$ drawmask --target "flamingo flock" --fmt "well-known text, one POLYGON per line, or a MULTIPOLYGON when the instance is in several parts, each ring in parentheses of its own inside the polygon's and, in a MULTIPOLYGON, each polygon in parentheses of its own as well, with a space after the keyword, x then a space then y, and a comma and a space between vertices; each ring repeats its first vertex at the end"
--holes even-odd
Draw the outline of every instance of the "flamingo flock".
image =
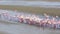
POLYGON ((40 16, 40 15, 28 14, 20 12, 19 14, 19 12, 15 12, 10 10, 0 10, 0 19, 2 19, 15 22, 19 23, 23 23, 31 25, 35 25, 41 27, 45 27, 57 29, 60 29, 60 19, 57 15, 56 17, 50 16, 45 13, 43 14, 45 15, 40 16))

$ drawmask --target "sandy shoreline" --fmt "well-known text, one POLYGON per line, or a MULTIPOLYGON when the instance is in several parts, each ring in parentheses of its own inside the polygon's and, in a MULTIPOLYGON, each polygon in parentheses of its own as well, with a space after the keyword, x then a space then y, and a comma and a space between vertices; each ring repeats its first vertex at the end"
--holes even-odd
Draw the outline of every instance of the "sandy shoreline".
POLYGON ((55 16, 57 15, 60 16, 60 8, 59 8, 60 2, 55 2, 55 3, 52 2, 52 3, 51 2, 50 3, 48 2, 48 3, 45 2, 45 3, 44 2, 41 2, 42 3, 42 5, 52 5, 53 6, 53 5, 57 5, 55 8, 48 8, 49 6, 48 7, 46 6, 46 7, 43 6, 42 8, 38 2, 35 3, 35 2, 32 1, 32 2, 31 1, 28 2, 28 1, 26 1, 24 2, 24 1, 23 2, 9 2, 9 3, 7 2, 7 3, 2 2, 0 3, 0 9, 7 9, 7 10, 16 10, 20 12, 28 12, 28 13, 32 13, 32 14, 43 14, 43 13, 48 13, 49 15, 52 15, 55 16), (14 4, 14 5, 11 5, 11 4, 14 4), (28 5, 28 6, 25 6, 25 5, 28 5), (36 3, 38 4, 36 5, 36 3), (30 4, 31 6, 29 6, 30 4), (34 6, 35 4, 36 6, 34 6), (58 7, 57 9, 56 7, 58 7), (14 3, 16 3, 14 4, 14 3), (8 4, 10 4, 8 5, 8 4), (36 6, 38 6, 36 7, 36 6), (20 3, 20 4, 19 4, 20 3), (22 4, 21 4, 22 3, 22 4), (15 4, 16 4, 16 5, 15 4), (32 5, 31 4, 32 4, 32 5), (38 5, 39 5, 39 6, 38 5))
POLYGON ((32 13, 37 14, 49 13, 47 14, 52 15, 54 16, 56 15, 60 16, 60 9, 58 8, 48 8, 36 7, 24 6, 14 6, 4 5, 0 5, 0 9, 4 9, 11 10, 18 10, 19 12, 23 11, 21 12, 26 12, 34 14, 32 13))

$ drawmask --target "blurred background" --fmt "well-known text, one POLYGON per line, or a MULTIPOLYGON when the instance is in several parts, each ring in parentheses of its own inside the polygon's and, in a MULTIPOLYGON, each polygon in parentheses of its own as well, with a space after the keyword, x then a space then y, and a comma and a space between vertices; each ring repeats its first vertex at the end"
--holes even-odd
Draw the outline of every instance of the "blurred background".
POLYGON ((60 0, 38 0, 40 1, 36 0, 0 0, 0 9, 5 9, 16 10, 26 12, 37 14, 49 13, 47 14, 55 16, 57 15, 60 16, 60 1, 59 3, 60 0))
MULTIPOLYGON (((7 10, 17 10, 19 12, 24 12, 28 13, 26 12, 34 14, 38 14, 38 15, 46 13, 50 15, 55 16, 57 15, 60 16, 60 0, 0 0, 0 9, 7 10)), ((0 34, 60 34, 60 30, 56 30, 50 29, 46 28, 48 29, 45 29, 38 27, 30 25, 20 23, 16 23, 15 25, 15 22, 4 21, 0 20, 0 34), (12 22, 13 24, 11 24, 12 22)), ((1 10, 0 12, 2 12, 1 10)))

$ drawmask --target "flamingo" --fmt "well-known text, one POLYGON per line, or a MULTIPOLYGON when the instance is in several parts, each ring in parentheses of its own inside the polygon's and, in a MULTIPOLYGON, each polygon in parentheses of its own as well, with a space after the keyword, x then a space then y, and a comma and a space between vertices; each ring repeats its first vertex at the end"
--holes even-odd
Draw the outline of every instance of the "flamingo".
POLYGON ((29 16, 25 16, 24 21, 24 23, 29 23, 30 21, 30 17, 29 16))
POLYGON ((8 12, 3 12, 2 15, 3 20, 4 19, 8 19, 8 15, 9 16, 8 12))
POLYGON ((23 23, 24 16, 22 15, 20 16, 18 16, 19 22, 22 23, 23 23))

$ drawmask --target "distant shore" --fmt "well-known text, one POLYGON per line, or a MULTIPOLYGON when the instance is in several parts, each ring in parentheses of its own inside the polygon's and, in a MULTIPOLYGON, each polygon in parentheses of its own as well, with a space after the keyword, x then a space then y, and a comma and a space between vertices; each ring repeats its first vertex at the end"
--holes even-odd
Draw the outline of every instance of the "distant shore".
POLYGON ((25 1, 47 1, 56 2, 60 2, 60 0, 22 0, 25 1))
POLYGON ((37 14, 49 13, 47 14, 55 16, 57 15, 60 16, 60 8, 49 8, 37 7, 25 6, 16 6, 4 5, 0 5, 0 9, 4 9, 11 10, 18 10, 20 13, 20 11, 25 12, 37 14))

